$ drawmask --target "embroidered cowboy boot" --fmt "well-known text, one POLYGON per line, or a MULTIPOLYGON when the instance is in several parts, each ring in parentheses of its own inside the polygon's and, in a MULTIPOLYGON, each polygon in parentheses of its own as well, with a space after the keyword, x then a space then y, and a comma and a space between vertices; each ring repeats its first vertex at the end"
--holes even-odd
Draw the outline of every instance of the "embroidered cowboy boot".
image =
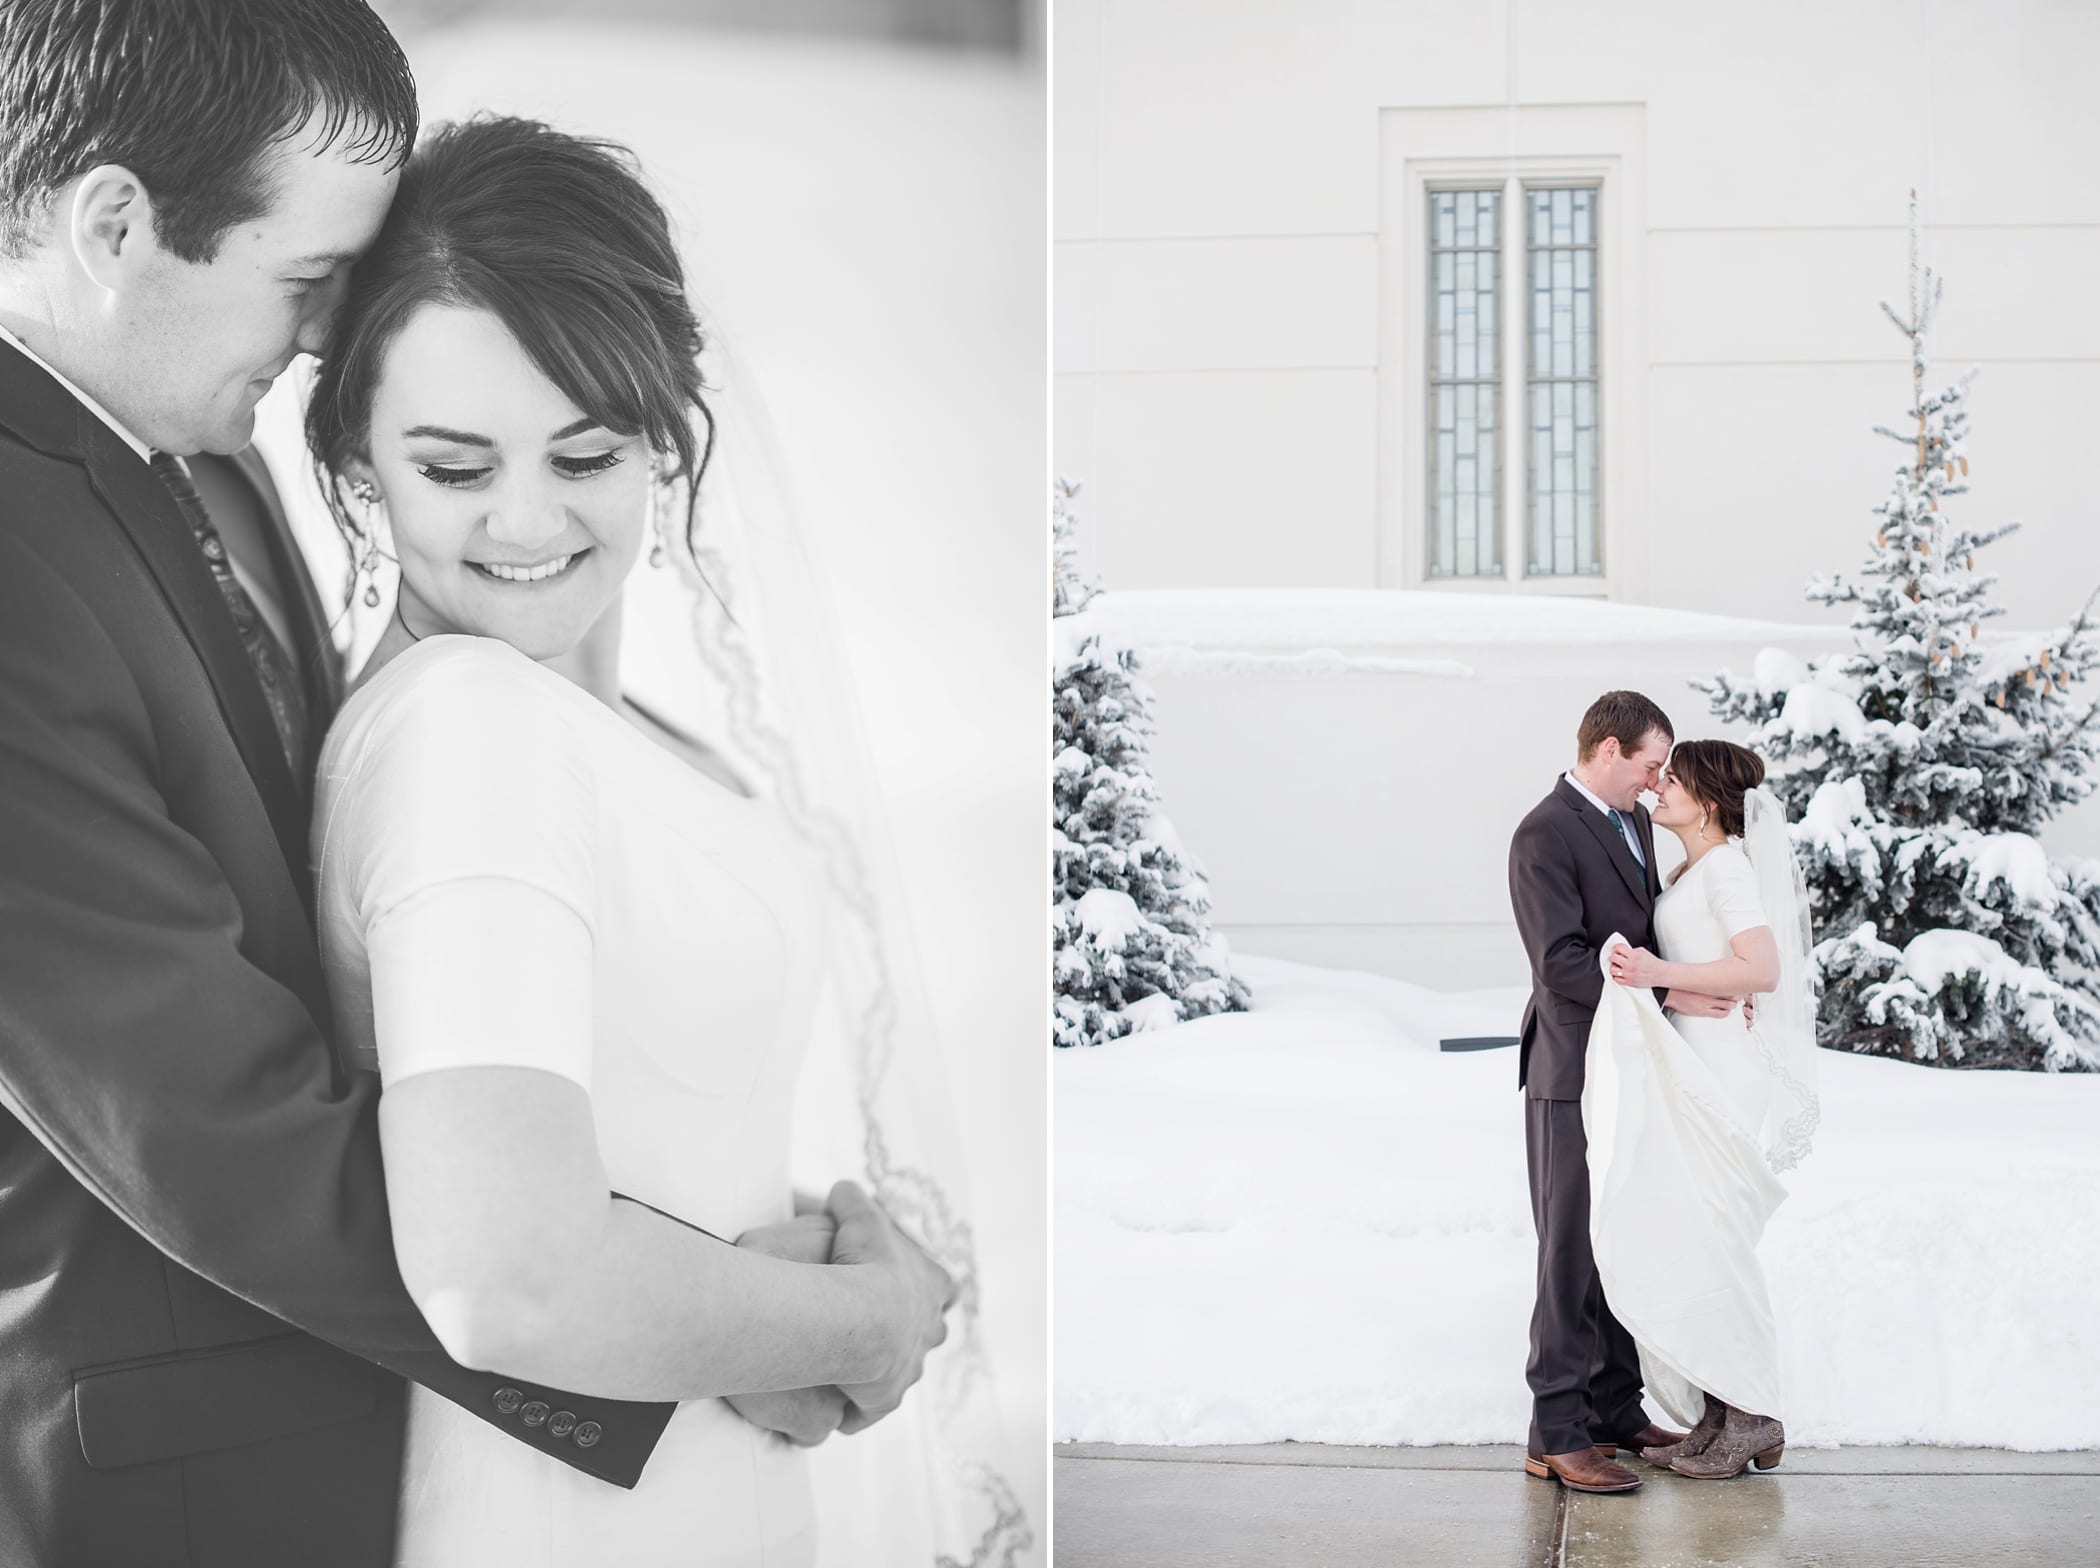
POLYGON ((1666 1468, 1677 1458, 1703 1453, 1722 1432, 1727 1406, 1707 1393, 1702 1418, 1683 1438, 1671 1444, 1641 1448, 1641 1457, 1651 1464, 1666 1468))
POLYGON ((1670 1460, 1669 1469, 1691 1478, 1718 1479, 1737 1476, 1753 1461, 1759 1470, 1774 1468, 1780 1461, 1785 1441, 1782 1423, 1775 1418, 1746 1413, 1727 1406, 1722 1432, 1703 1452, 1670 1460))

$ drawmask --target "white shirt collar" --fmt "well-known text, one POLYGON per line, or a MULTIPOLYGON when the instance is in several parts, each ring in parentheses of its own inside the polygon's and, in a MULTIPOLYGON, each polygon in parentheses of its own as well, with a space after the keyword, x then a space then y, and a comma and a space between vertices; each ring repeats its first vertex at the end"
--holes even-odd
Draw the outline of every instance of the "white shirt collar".
POLYGON ((1581 782, 1571 770, 1563 775, 1566 781, 1601 812, 1610 815, 1614 809, 1581 782))
POLYGON ((4 326, 0 326, 0 338, 14 347, 56 379, 78 402, 97 417, 144 461, 151 462, 151 449, 124 426, 93 398, 4 326))

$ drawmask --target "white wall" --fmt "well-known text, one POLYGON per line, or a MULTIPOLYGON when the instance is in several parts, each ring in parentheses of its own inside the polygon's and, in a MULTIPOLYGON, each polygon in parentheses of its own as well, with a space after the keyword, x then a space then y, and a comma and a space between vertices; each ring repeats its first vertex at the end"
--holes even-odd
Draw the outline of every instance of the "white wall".
MULTIPOLYGON (((1151 763, 1168 818, 1210 877, 1216 923, 1237 951, 1370 971, 1446 990, 1524 984, 1527 970, 1507 901, 1507 847, 1513 829, 1573 761, 1575 727, 1600 692, 1630 686, 1662 705, 1680 738, 1741 735, 1741 727, 1720 725, 1689 681, 1725 669, 1747 677, 1761 648, 1775 645, 1810 659, 1847 644, 1842 629, 1767 624, 1581 601, 1536 605, 1422 593, 1242 593, 1172 591, 1106 594, 1086 617, 1111 641, 1136 648, 1154 697, 1151 763)), ((2100 800, 2065 814, 2044 836, 2052 853, 2100 855, 2100 800)), ((1678 855, 1663 834, 1665 869, 1678 855)))
POLYGON ((2082 473, 2092 409, 2100 406, 2100 320, 2086 283, 2100 272, 2100 99, 2086 79, 2100 48, 2100 7, 2019 0, 1980 13, 1947 0, 1779 0, 1753 8, 1635 0, 1313 0, 1267 6, 1198 0, 1058 0, 1054 46, 1055 464, 1088 482, 1090 561, 1117 587, 1392 586, 1395 498, 1419 486, 1379 387, 1381 302, 1420 290, 1420 275, 1380 274, 1381 111, 1500 107, 1534 119, 1549 105, 1639 108, 1640 254, 1619 261, 1636 278, 1639 483, 1619 510, 1641 520, 1642 538, 1622 542, 1617 597, 1798 621, 1824 617, 1799 596, 1810 572, 1850 567, 1859 556, 1896 451, 1868 429, 1899 422, 1910 391, 1902 343, 1876 306, 1905 290, 1905 193, 1920 191, 1930 258, 1949 279, 1935 355, 1947 374, 1978 364, 1967 518, 2029 525, 1993 551, 2012 625, 2061 622, 2100 576, 2100 546, 2082 473))

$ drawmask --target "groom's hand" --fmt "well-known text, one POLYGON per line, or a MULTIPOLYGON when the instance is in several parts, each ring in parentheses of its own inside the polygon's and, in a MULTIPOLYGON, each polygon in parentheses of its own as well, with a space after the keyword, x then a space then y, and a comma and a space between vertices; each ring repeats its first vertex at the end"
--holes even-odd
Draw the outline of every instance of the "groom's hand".
POLYGON ((839 1428, 850 1407, 843 1392, 834 1386, 788 1391, 725 1396, 725 1402, 747 1421, 761 1429, 776 1432, 798 1446, 813 1448, 839 1428))
POLYGON ((834 1265, 857 1265, 871 1271, 886 1322, 889 1355, 885 1372, 869 1382, 843 1386, 851 1406, 839 1428, 850 1436, 893 1412, 923 1373, 925 1356, 947 1338, 945 1315, 957 1292, 956 1282, 900 1229, 857 1184, 840 1181, 831 1191, 827 1205, 838 1226, 830 1258, 834 1265))
POLYGON ((740 1248, 798 1263, 825 1264, 830 1262, 836 1223, 829 1213, 820 1209, 814 1213, 798 1213, 792 1219, 756 1227, 741 1234, 734 1243, 740 1248))
POLYGON ((1733 1012, 1737 1004, 1733 999, 1701 993, 1672 989, 1666 994, 1663 1005, 1670 1010, 1686 1016, 1709 1018, 1725 1018, 1733 1012))

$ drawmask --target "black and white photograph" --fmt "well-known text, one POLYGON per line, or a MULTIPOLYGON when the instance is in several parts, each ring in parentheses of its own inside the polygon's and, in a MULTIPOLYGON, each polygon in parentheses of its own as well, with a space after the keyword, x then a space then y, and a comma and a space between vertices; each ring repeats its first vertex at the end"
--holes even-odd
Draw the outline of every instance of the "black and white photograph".
POLYGON ((2081 5, 1724 5, 1326 0, 1291 6, 1059 0, 1052 35, 1052 730, 1053 1488, 1059 1565, 2084 1563, 2100 1491, 2100 895, 2100 557, 2087 475, 2100 346, 2085 284, 2100 264, 2100 110, 2083 77, 2100 18, 2081 5))
POLYGON ((1020 0, 0 0, 0 1505, 0 1561, 12 1568, 459 1568, 548 1564, 1037 1566, 1048 1562, 1042 740, 1047 457, 1046 9, 1020 0))

